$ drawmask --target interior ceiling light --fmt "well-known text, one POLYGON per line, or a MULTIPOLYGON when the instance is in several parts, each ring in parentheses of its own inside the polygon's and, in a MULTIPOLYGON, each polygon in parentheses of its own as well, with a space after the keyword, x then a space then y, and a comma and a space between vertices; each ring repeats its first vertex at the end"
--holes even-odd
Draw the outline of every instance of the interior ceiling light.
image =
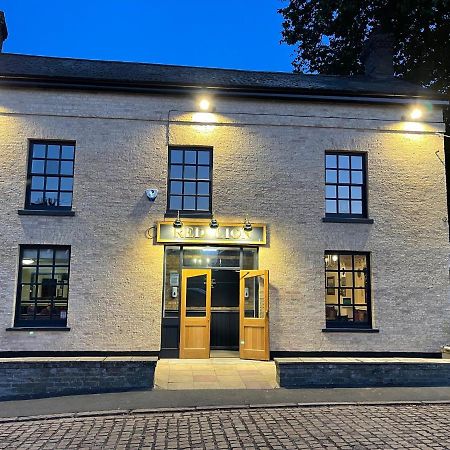
POLYGON ((26 265, 30 265, 34 263, 35 261, 33 259, 29 258, 25 258, 22 260, 22 264, 26 265))

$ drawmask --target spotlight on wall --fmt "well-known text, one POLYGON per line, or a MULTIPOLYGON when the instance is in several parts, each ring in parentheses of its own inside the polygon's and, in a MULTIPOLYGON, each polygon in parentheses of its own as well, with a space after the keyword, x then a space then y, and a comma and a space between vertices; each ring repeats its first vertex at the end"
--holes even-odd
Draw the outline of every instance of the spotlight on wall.
POLYGON ((253 228, 251 223, 248 218, 248 216, 247 216, 244 223, 243 227, 244 231, 248 231, 246 232, 252 231, 253 228))
POLYGON ((217 220, 215 218, 213 213, 211 220, 209 224, 210 228, 213 228, 214 229, 219 227, 219 224, 217 220))
POLYGON ((419 121, 423 120, 426 113, 426 108, 422 105, 414 104, 416 105, 411 105, 405 115, 402 116, 402 120, 407 121, 419 121))
POLYGON ((183 226, 183 222, 180 220, 179 211, 177 213, 177 218, 174 220, 173 225, 174 228, 181 228, 183 226))

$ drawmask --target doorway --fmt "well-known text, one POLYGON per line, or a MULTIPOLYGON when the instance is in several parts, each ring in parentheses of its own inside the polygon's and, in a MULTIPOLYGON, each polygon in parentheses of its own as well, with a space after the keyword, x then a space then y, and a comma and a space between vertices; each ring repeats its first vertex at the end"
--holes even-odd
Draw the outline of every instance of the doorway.
POLYGON ((180 332, 180 358, 209 358, 211 349, 224 349, 235 348, 239 349, 239 356, 244 359, 269 360, 268 297, 268 270, 251 270, 227 271, 216 269, 183 269, 181 287, 180 332), (215 277, 213 283, 213 272, 215 277))

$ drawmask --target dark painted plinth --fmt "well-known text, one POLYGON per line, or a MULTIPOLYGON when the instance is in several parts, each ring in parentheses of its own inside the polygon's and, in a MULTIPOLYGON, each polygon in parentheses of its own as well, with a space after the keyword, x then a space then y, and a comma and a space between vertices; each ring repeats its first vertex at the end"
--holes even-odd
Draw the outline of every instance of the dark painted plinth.
POLYGON ((0 400, 26 399, 35 398, 67 395, 101 393, 148 389, 152 389, 154 384, 154 375, 157 359, 156 357, 98 357, 62 358, 13 358, 0 360, 0 400))
POLYGON ((416 359, 410 361, 406 358, 402 361, 394 360, 390 362, 385 359, 378 361, 374 360, 364 361, 364 358, 354 362, 349 361, 341 362, 301 361, 301 358, 275 358, 277 373, 277 380, 280 386, 286 388, 347 388, 370 387, 385 387, 392 386, 403 387, 450 386, 450 360, 426 359, 420 361, 416 359))

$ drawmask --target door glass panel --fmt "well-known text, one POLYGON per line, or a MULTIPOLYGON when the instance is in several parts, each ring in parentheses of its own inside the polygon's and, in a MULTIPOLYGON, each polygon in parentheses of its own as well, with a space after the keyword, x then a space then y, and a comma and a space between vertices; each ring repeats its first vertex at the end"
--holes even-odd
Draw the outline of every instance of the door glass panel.
POLYGON ((164 317, 177 317, 179 309, 180 287, 180 281, 181 277, 180 270, 180 247, 171 247, 167 246, 165 250, 165 270, 164 293, 164 317))
POLYGON ((212 247, 208 248, 201 248, 185 247, 183 253, 183 266, 193 268, 233 268, 240 269, 240 252, 239 248, 216 248, 212 247))
POLYGON ((265 311, 264 304, 264 277, 260 276, 255 277, 245 278, 244 283, 244 292, 245 306, 244 317, 249 318, 264 318, 265 311))
POLYGON ((188 277, 186 280, 186 317, 206 317, 206 294, 207 296, 206 288, 207 276, 205 274, 192 277, 188 277))
POLYGON ((243 250, 243 254, 242 269, 246 269, 250 270, 257 269, 258 267, 258 252, 257 248, 244 248, 243 250))

